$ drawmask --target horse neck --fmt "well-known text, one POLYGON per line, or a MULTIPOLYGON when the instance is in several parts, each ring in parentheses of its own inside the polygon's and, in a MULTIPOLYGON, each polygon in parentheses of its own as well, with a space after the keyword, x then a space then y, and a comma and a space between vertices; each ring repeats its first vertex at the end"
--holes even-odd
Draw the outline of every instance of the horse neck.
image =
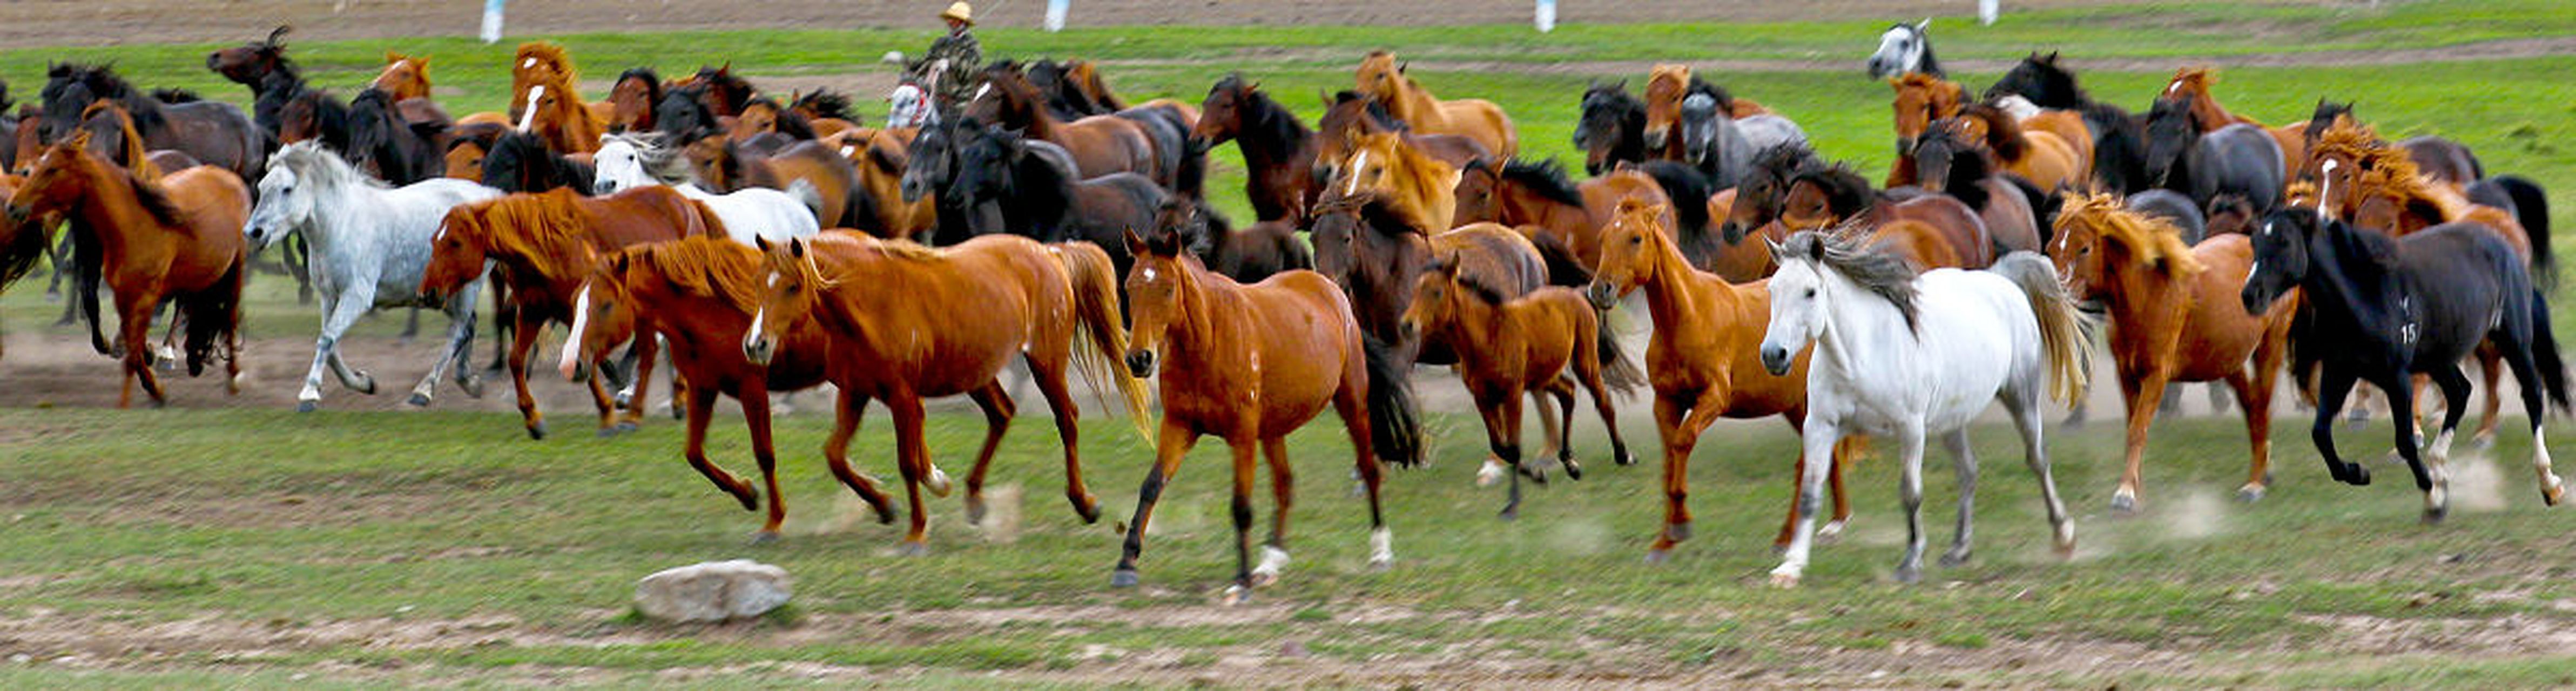
MULTIPOLYGON (((1479 297, 1462 295, 1452 300, 1454 309, 1444 322, 1446 334, 1454 349, 1462 355, 1462 359, 1480 359, 1471 354, 1492 354, 1503 339, 1524 332, 1511 324, 1514 313, 1508 302, 1487 303, 1479 297)), ((1452 291, 1460 290, 1459 286, 1452 285, 1452 291)))
POLYGON ((1832 360, 1852 381, 1883 379, 1879 374, 1919 370, 1919 363, 1906 363, 1912 353, 1910 348, 1868 349, 1863 344, 1917 341, 1917 334, 1901 333, 1895 338, 1886 338, 1890 331, 1906 331, 1904 316, 1896 307, 1834 270, 1819 266, 1818 270, 1832 301, 1825 310, 1824 327, 1816 340, 1815 358, 1832 360))
POLYGON ((1420 118, 1437 110, 1436 102, 1426 90, 1406 77, 1399 75, 1393 80, 1396 85, 1394 92, 1383 99, 1390 114, 1399 120, 1417 127, 1421 126, 1420 118))
POLYGON ((1258 336, 1232 328, 1232 321, 1222 317, 1245 314, 1248 310, 1241 287, 1217 280, 1215 275, 1188 258, 1173 264, 1181 268, 1172 319, 1166 328, 1164 358, 1170 361, 1164 369, 1167 379, 1177 374, 1195 379, 1186 373, 1214 373, 1227 371, 1215 362, 1217 354, 1228 347, 1254 347, 1247 339, 1258 336))
MULTIPOLYGON (((2357 325, 2374 327, 2380 320, 2370 318, 2382 315, 2386 307, 2373 300, 2390 296, 2392 277, 2377 269, 2358 272, 2348 268, 2357 265, 2370 265, 2374 260, 2365 256, 2352 258, 2346 250, 2346 245, 2355 243, 2337 235, 2338 231, 2329 227, 2320 229, 2308 240, 2309 268, 2300 281, 2302 298, 2313 304, 2319 303, 2342 306, 2342 310, 2327 310, 2320 314, 2342 313, 2357 325)), ((2347 227, 2341 234, 2370 232, 2347 227)))
POLYGON ((1235 138, 1250 168, 1263 169, 1282 164, 1292 164, 1301 156, 1311 161, 1318 146, 1313 132, 1282 106, 1258 92, 1245 100, 1247 104, 1244 110, 1250 113, 1250 122, 1244 122, 1243 133, 1235 138))
POLYGON ((101 164, 92 163, 94 175, 83 173, 83 177, 91 178, 87 185, 88 189, 82 194, 75 213, 83 222, 75 226, 85 228, 100 239, 102 248, 112 254, 121 255, 136 237, 126 229, 149 226, 155 229, 164 229, 142 206, 133 180, 101 164))
POLYGON ((1673 241, 1659 238, 1651 242, 1651 250, 1645 257, 1653 279, 1644 283, 1649 312, 1659 338, 1677 338, 1685 334, 1701 332, 1700 325, 1691 323, 1701 314, 1701 301, 1710 300, 1732 303, 1736 299, 1735 288, 1721 280, 1706 280, 1688 262, 1673 241))
POLYGON ((2193 109, 2197 125, 2206 133, 2225 127, 2235 121, 2235 116, 2228 111, 2209 94, 2205 86, 2194 91, 2193 109))

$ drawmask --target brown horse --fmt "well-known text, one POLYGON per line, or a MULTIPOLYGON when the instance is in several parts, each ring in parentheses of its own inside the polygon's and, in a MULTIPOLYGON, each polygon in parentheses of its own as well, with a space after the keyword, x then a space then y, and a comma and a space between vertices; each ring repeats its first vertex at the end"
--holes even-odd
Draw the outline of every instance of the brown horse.
POLYGON ((1356 92, 1384 107, 1393 118, 1424 134, 1447 134, 1463 136, 1474 140, 1496 156, 1506 158, 1517 155, 1517 132, 1511 120, 1498 105, 1482 99, 1440 100, 1407 75, 1391 53, 1381 50, 1369 52, 1356 71, 1356 92))
MULTIPOLYGON (((1892 104, 1897 153, 1901 157, 1910 156, 1917 138, 1923 135, 1932 122, 1957 116, 1959 112, 1969 101, 1962 85, 1933 75, 1919 72, 1909 72, 1887 80, 1895 93, 1892 104)), ((1908 167, 1901 162, 1894 169, 1901 170, 1908 167)), ((1890 186, 1902 184, 1891 180, 1890 186)))
POLYGON ((859 173, 851 160, 837 150, 817 142, 798 142, 764 158, 748 154, 736 143, 718 134, 688 144, 683 153, 696 168, 698 182, 711 192, 728 193, 751 187, 785 190, 800 179, 813 186, 822 202, 815 212, 822 227, 850 227, 869 224, 869 220, 852 218, 851 191, 860 187, 859 173))
POLYGON ((1137 262, 1127 277, 1133 339, 1124 359, 1130 374, 1149 377, 1166 360, 1159 385, 1163 408, 1155 462, 1146 475, 1112 580, 1113 588, 1137 585, 1136 564, 1153 509, 1186 454, 1203 435, 1224 438, 1232 452, 1236 574, 1225 600, 1231 605, 1247 599, 1252 588, 1274 582, 1289 559, 1285 544, 1294 483, 1284 438, 1331 406, 1342 420, 1350 439, 1356 470, 1367 493, 1371 527, 1371 568, 1384 569, 1392 563, 1391 533, 1384 523, 1379 493, 1381 468, 1370 458, 1369 389, 1361 331, 1348 300, 1332 282, 1311 271, 1287 271, 1248 287, 1209 271, 1182 247, 1178 236, 1161 232, 1148 241, 1129 231, 1126 239, 1137 262), (1252 494, 1256 477, 1256 445, 1270 467, 1275 501, 1272 532, 1257 567, 1251 561, 1252 494))
POLYGON ((605 100, 609 105, 609 116, 603 121, 608 132, 615 133, 656 131, 655 110, 662 99, 664 85, 656 72, 646 67, 634 67, 620 74, 605 100))
POLYGON ((902 176, 908 164, 908 145, 911 133, 900 130, 874 130, 863 141, 843 144, 855 167, 859 191, 872 201, 867 205, 874 214, 851 219, 855 228, 879 237, 927 241, 938 224, 935 197, 925 196, 910 202, 904 201, 900 189, 902 176))
MULTIPOLYGON (((385 55, 386 65, 370 86, 389 95, 406 122, 415 123, 448 123, 452 118, 434 102, 429 74, 430 57, 426 56, 407 56, 389 51, 385 55)), ((496 115, 488 122, 501 123, 507 120, 496 115)))
POLYGON ((1064 453, 1066 496, 1085 523, 1098 520, 1098 504, 1082 483, 1078 446, 1078 407, 1066 383, 1069 370, 1079 368, 1098 390, 1114 386, 1125 398, 1130 416, 1143 430, 1146 398, 1142 383, 1110 363, 1128 344, 1119 323, 1115 272, 1105 252, 1084 242, 1049 246, 1018 236, 992 234, 941 250, 853 233, 828 233, 775 245, 762 241, 766 254, 764 287, 741 346, 749 364, 772 363, 794 325, 808 320, 822 327, 831 361, 826 377, 840 390, 837 423, 825 451, 828 458, 842 458, 869 401, 884 400, 895 422, 897 461, 911 509, 911 523, 899 549, 909 555, 926 554, 926 520, 920 494, 925 483, 942 496, 947 492, 944 474, 934 472, 924 437, 924 399, 967 394, 986 406, 989 427, 986 442, 966 483, 969 523, 982 517, 981 487, 989 461, 1014 408, 995 377, 1014 355, 1024 360, 1053 412, 1064 453))
POLYGON ((1361 134, 1353 144, 1349 157, 1327 185, 1327 196, 1374 199, 1408 226, 1427 235, 1436 235, 1456 226, 1457 206, 1456 189, 1462 175, 1458 168, 1443 162, 1406 143, 1398 133, 1361 134))
POLYGON ((572 88, 579 83, 578 74, 571 59, 563 46, 549 42, 539 41, 520 44, 516 52, 512 70, 511 102, 507 112, 509 122, 519 122, 529 106, 532 86, 560 81, 561 88, 549 87, 550 91, 561 91, 561 96, 587 110, 594 110, 592 118, 603 121, 608 118, 610 109, 604 101, 595 110, 582 102, 572 88))
POLYGON ((2056 236, 2048 252, 2076 299, 2104 304, 2110 320, 2108 338, 2127 406, 2126 469, 2111 502, 2115 512, 2134 512, 2142 486, 2141 466, 2148 432, 2169 383, 2223 381, 2234 390, 2245 416, 2251 447, 2250 473, 2238 496, 2246 500, 2261 499, 2269 484, 2269 424, 2276 379, 2288 352, 2286 343, 2296 309, 2296 297, 2276 302, 2263 314, 2248 314, 2237 297, 2253 264, 2252 242, 2246 235, 2215 235, 2194 246, 2186 246, 2170 221, 2131 212, 2117 197, 2099 194, 2073 199, 2056 220, 2056 236))
POLYGON ((2067 140, 2050 131, 2024 128, 2020 121, 1996 108, 1972 104, 1962 108, 1957 117, 1944 123, 1981 146, 2002 171, 2017 174, 2046 190, 2080 188, 2090 180, 2090 162, 2067 140))
POLYGON ((1690 67, 1684 64, 1666 63, 1652 66, 1644 91, 1645 125, 1642 135, 1650 156, 1667 160, 1686 161, 1688 157, 1684 141, 1671 135, 1679 125, 1683 100, 1693 93, 1705 93, 1715 99, 1728 118, 1738 119, 1770 114, 1768 109, 1750 100, 1735 98, 1723 89, 1694 75, 1690 67))
POLYGON ((2179 69, 2158 97, 2159 101, 2189 97, 2194 121, 2203 128, 2204 133, 2217 130, 2231 124, 2248 124, 2265 130, 2279 145, 2284 155, 2284 175, 2296 176, 2298 162, 2306 160, 2306 151, 2312 140, 2308 120, 2273 127, 2266 126, 2251 118, 2228 111, 2211 95, 2210 86, 2217 81, 2214 67, 2187 67, 2179 69))
POLYGON ((828 138, 838 133, 862 128, 860 116, 852 110, 849 95, 826 88, 818 88, 813 92, 791 93, 787 111, 806 119, 819 138, 828 138))
POLYGON ((1200 107, 1202 113, 1191 133, 1194 139, 1205 141, 1211 147, 1231 141, 1237 142, 1246 168, 1246 192, 1258 221, 1280 220, 1300 226, 1322 190, 1313 173, 1321 141, 1296 115, 1261 91, 1259 82, 1246 82, 1239 73, 1231 73, 1214 84, 1200 107))
MULTIPOLYGON (((766 365, 753 365, 744 357, 738 334, 747 332, 756 311, 765 263, 759 251, 723 237, 690 237, 675 241, 634 246, 610 255, 583 287, 561 369, 569 378, 583 362, 602 362, 636 334, 657 335, 666 341, 676 380, 686 380, 687 439, 683 452, 690 465, 749 510, 757 509, 761 493, 708 460, 704 443, 719 394, 732 396, 740 403, 769 503, 766 521, 754 537, 755 543, 776 540, 787 509, 775 478, 769 393, 807 390, 826 381, 828 339, 818 322, 809 318, 787 325, 778 348, 766 365)), ((834 476, 871 504, 881 524, 894 521, 891 505, 870 479, 853 471, 845 454, 828 458, 834 476)), ((989 406, 1005 399, 978 396, 977 403, 989 406)))
MULTIPOLYGON (((1575 267, 1551 266, 1551 280, 1562 285, 1572 284, 1558 273, 1579 273, 1573 281, 1588 282, 1591 267, 1597 266, 1601 251, 1601 233, 1611 220, 1615 209, 1625 200, 1636 199, 1670 209, 1672 202, 1658 181, 1641 171, 1625 167, 1578 184, 1569 181, 1564 170, 1552 160, 1536 163, 1512 160, 1498 167, 1485 163, 1468 167, 1454 190, 1458 200, 1453 225, 1488 221, 1525 230, 1545 255, 1559 249, 1575 267)), ((1677 228, 1669 210, 1663 228, 1677 228)))
MULTIPOLYGON (((1521 477, 1545 478, 1539 471, 1524 464, 1521 452, 1522 395, 1552 395, 1562 409, 1561 430, 1571 431, 1575 386, 1579 382, 1591 397, 1613 444, 1612 460, 1620 466, 1634 463, 1620 434, 1610 394, 1630 395, 1643 378, 1620 350, 1615 335, 1604 339, 1596 309, 1575 289, 1551 285, 1512 299, 1475 278, 1463 277, 1451 262, 1437 259, 1418 282, 1414 299, 1404 318, 1404 329, 1429 342, 1443 345, 1459 355, 1458 373, 1482 415, 1491 450, 1512 472, 1508 500, 1500 515, 1507 520, 1515 519, 1521 499, 1521 477), (1611 378, 1612 387, 1604 387, 1604 367, 1628 370, 1611 378)), ((1570 478, 1580 479, 1581 471, 1567 440, 1560 439, 1554 453, 1570 478)))
MULTIPOLYGON (((515 194, 449 209, 433 242, 433 255, 423 274, 421 292, 426 296, 447 296, 484 274, 487 260, 495 265, 495 283, 505 287, 515 316, 508 364, 526 431, 532 439, 543 439, 547 429, 527 382, 528 363, 540 330, 549 322, 570 324, 575 318, 577 294, 601 255, 628 246, 695 236, 728 237, 721 223, 707 207, 665 186, 642 187, 601 198, 585 197, 567 188, 536 194, 515 194)), ((629 410, 621 418, 599 378, 591 378, 590 389, 600 416, 601 437, 632 429, 641 419, 655 347, 655 339, 638 339, 636 348, 641 364, 629 410)))
POLYGON ((528 103, 518 121, 517 129, 536 133, 553 152, 567 155, 593 153, 600 147, 601 136, 606 130, 603 117, 581 101, 568 74, 539 77, 525 90, 518 94, 528 103))
POLYGON ((125 375, 118 407, 128 407, 138 379, 154 407, 166 404, 166 396, 152 368, 151 350, 146 344, 152 318, 165 299, 176 303, 175 321, 185 326, 185 359, 191 376, 199 375, 219 347, 225 361, 228 393, 237 394, 240 382, 238 321, 247 250, 242 230, 249 213, 250 192, 241 180, 227 169, 197 166, 153 181, 119 169, 89 153, 89 131, 81 129, 64 142, 46 148, 8 202, 8 222, 23 225, 40 216, 73 219, 74 232, 91 233, 98 255, 99 275, 115 295, 125 375))
MULTIPOLYGON (((1663 562, 1677 543, 1689 538, 1692 519, 1686 504, 1689 459, 1701 434, 1719 418, 1758 418, 1779 415, 1795 430, 1804 425, 1807 352, 1801 352, 1787 375, 1773 376, 1763 369, 1758 351, 1771 312, 1767 281, 1737 283, 1692 268, 1660 223, 1663 212, 1649 204, 1623 203, 1605 233, 1606 248, 1588 292, 1594 306, 1607 306, 1642 288, 1655 329, 1644 363, 1656 396, 1655 413, 1663 450, 1666 521, 1647 557, 1650 561, 1663 562)), ((1850 514, 1841 474, 1854 442, 1846 442, 1829 468, 1834 501, 1834 518, 1820 533, 1838 535, 1850 514)), ((1774 544, 1787 545, 1798 514, 1794 484, 1789 516, 1774 544)))
POLYGON ((1409 145, 1448 165, 1462 167, 1480 160, 1499 160, 1489 149, 1471 138, 1454 135, 1433 135, 1419 134, 1407 124, 1397 120, 1379 104, 1350 90, 1324 97, 1325 113, 1318 119, 1315 157, 1310 172, 1313 182, 1320 187, 1334 176, 1348 159, 1359 138, 1367 134, 1396 133, 1409 145))
POLYGON ((1168 187, 1176 170, 1164 170, 1153 138, 1138 121, 1114 115, 1094 115, 1069 122, 1058 120, 1047 108, 1045 99, 1016 64, 1007 61, 988 66, 984 72, 985 81, 963 111, 963 118, 1023 131, 1026 137, 1054 143, 1072 155, 1078 177, 1087 179, 1119 172, 1136 172, 1168 187))
POLYGON ((1901 199, 1869 190, 1867 181, 1848 168, 1837 164, 1803 170, 1789 178, 1777 220, 1786 232, 1835 229, 1850 221, 1881 235, 1877 244, 1887 245, 1920 270, 1944 267, 1975 268, 1990 265, 1997 256, 1996 245, 1976 212, 1954 197, 1940 194, 1927 194, 1901 199))

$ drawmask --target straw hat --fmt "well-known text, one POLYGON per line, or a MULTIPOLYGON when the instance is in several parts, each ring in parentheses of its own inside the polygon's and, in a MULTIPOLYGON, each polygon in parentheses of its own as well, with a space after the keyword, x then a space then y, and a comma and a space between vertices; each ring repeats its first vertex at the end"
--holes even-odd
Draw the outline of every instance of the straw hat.
POLYGON ((958 21, 970 25, 974 24, 970 4, 961 0, 952 4, 938 16, 944 19, 948 19, 958 21))

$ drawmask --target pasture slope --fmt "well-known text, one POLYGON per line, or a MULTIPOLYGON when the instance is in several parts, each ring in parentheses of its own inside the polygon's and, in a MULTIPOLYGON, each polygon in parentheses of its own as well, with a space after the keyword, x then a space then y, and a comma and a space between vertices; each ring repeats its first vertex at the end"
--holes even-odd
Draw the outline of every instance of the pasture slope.
MULTIPOLYGON (((1115 521, 1085 527, 1063 507, 1049 426, 1032 410, 1007 437, 992 480, 996 515, 970 528, 953 499, 935 503, 931 557, 907 560, 815 459, 829 417, 808 410, 780 421, 781 477, 791 508, 786 540, 758 547, 744 540, 756 523, 679 462, 679 426, 657 419, 635 436, 524 441, 499 394, 472 402, 447 389, 430 412, 333 389, 319 414, 288 412, 315 319, 274 276, 257 279, 248 309, 254 390, 227 402, 211 380, 177 381, 172 411, 110 411, 115 368, 55 326, 37 276, 0 299, 9 344, 0 387, 0 687, 496 685, 1320 686, 1963 686, 2526 687, 2576 684, 2576 517, 2538 507, 2521 433, 2460 459, 2453 521, 2420 527, 2412 487, 2330 485, 2295 413, 2275 426, 2278 484, 2260 505, 2233 502, 2245 446, 2235 417, 2162 422, 2151 445, 2145 513, 2121 520, 2104 511, 2119 471, 2119 432, 2101 423, 2049 440, 2083 542, 2071 564, 2050 556, 2031 481, 2004 429, 1975 435, 1986 466, 1977 559, 1907 587, 1886 577, 1903 537, 1886 462, 1855 467, 1853 532, 1819 552, 1802 591, 1764 587, 1794 442, 1778 422, 1721 423, 1704 439, 1693 469, 1698 535, 1660 568, 1639 563, 1661 514, 1656 469, 1609 467, 1597 429, 1577 425, 1595 474, 1535 491, 1515 524, 1494 520, 1500 494, 1468 483, 1482 446, 1472 416, 1434 414, 1432 468, 1394 473, 1387 488, 1398 566, 1367 573, 1364 518, 1347 490, 1346 447, 1329 424, 1296 436, 1300 497, 1287 576, 1245 608, 1212 605, 1230 570, 1222 450, 1199 450, 1163 500, 1138 591, 1108 591, 1115 521), (623 606, 632 579, 665 566, 736 556, 781 564, 798 578, 797 603, 760 621, 681 629, 638 622, 623 606)), ((2576 208, 2575 16, 2553 1, 2431 3, 2130 6, 2063 2, 1981 29, 1964 20, 1935 23, 1942 54, 1976 85, 2031 48, 2065 50, 2095 94, 2137 107, 2180 64, 2267 65, 2227 69, 2216 91, 2231 109, 2269 121, 2302 117, 2317 95, 2355 100, 2389 134, 2442 133, 2473 145, 2491 168, 2541 180, 2558 209, 2576 208)), ((1858 61, 1897 3, 1855 1, 1825 22, 1571 25, 1541 37, 1520 26, 1427 27, 1356 10, 1341 19, 1405 27, 1141 27, 1044 34, 995 26, 982 32, 992 54, 1096 58, 1123 96, 1198 98, 1223 71, 1242 69, 1307 117, 1367 48, 1393 47, 1437 94, 1495 99, 1518 119, 1534 155, 1568 155, 1575 97, 1589 78, 1642 77, 1646 63, 1677 58, 1718 70, 1728 87, 1801 121, 1827 155, 1884 170, 1887 88, 1859 76, 1858 61)), ((827 86, 881 94, 880 52, 924 45, 926 32, 785 30, 708 18, 694 32, 565 35, 595 94, 622 67, 727 62, 773 88, 827 86)), ((0 45, 31 46, 105 35, 196 44, 0 50, 0 73, 31 98, 48 60, 113 60, 139 83, 247 100, 201 68, 205 50, 260 35, 250 9, 186 29, 112 28, 137 2, 110 0, 92 22, 1 34, 0 45)), ((451 38, 383 38, 456 26, 344 20, 292 49, 317 83, 346 91, 367 79, 385 48, 434 54, 441 99, 458 114, 499 106, 508 50, 451 38)), ((1107 515, 1124 516, 1150 451, 1118 419, 1087 419, 1084 454, 1107 515)), ((395 314, 353 331, 352 357, 389 383, 419 376, 427 347, 395 345, 395 314)), ((935 415, 929 445, 953 472, 981 433, 976 415, 935 415)), ((739 425, 719 422, 710 452, 736 473, 750 470, 739 425)), ((1240 166, 1226 147, 1210 189, 1240 219, 1240 166)), ((864 471, 890 478, 881 417, 856 442, 864 471)), ((2376 458, 2389 439, 2384 422, 2342 436, 2352 454, 2376 458)), ((545 387, 560 430, 580 426, 571 387, 545 387)), ((1936 469, 1926 509, 1936 526, 1955 493, 1936 469)), ((1630 439, 1652 438, 1642 400, 1622 402, 1630 439)), ((591 29, 535 11, 515 28, 591 29)), ((403 3, 351 2, 349 11, 396 13, 403 3)), ((2097 421, 2118 405, 2097 393, 2097 421)))

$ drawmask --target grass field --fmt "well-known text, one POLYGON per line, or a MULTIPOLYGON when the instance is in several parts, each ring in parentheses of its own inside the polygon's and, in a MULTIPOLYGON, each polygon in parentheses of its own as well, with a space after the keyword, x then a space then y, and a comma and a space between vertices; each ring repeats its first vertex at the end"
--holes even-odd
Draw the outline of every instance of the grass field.
MULTIPOLYGON (((1906 586, 1887 578, 1904 536, 1884 459, 1855 469, 1853 534, 1819 550, 1802 591, 1765 587, 1794 441, 1778 422, 1723 423, 1704 439, 1692 470, 1697 537, 1660 568, 1639 563, 1662 512, 1655 467, 1610 468, 1591 424, 1577 438, 1595 473, 1536 491, 1516 523, 1495 520, 1501 494, 1469 485, 1482 434, 1470 416, 1436 414, 1433 468, 1393 473, 1387 493, 1399 562, 1386 574, 1365 570, 1365 514, 1348 494, 1347 446, 1330 420, 1295 437, 1299 493, 1288 576, 1242 609, 1211 604, 1232 569, 1222 448, 1204 444, 1165 496, 1136 592, 1105 587, 1148 451, 1122 419, 1087 419, 1082 450, 1108 520, 1085 527, 1063 505, 1051 426, 1030 405, 996 462, 992 524, 968 528, 954 498, 934 503, 932 557, 893 557, 897 529, 877 526, 817 462, 827 415, 781 421, 782 475, 792 512, 784 541, 749 546, 756 522, 679 461, 680 427, 658 419, 632 437, 525 442, 509 414, 0 409, 0 687, 113 687, 448 684, 922 685, 1590 685, 2523 687, 2576 684, 2576 563, 2569 515, 2540 509, 2526 465, 2530 436, 2508 430, 2492 452, 2463 452, 2450 524, 2419 526, 2417 493, 2386 466, 2368 489, 2330 484, 2305 438, 2305 416, 2284 411, 2273 434, 2278 483, 2259 505, 2229 498, 2244 473, 2243 426, 2232 417, 2165 421, 2151 446, 2146 513, 2117 519, 2103 511, 2119 473, 2119 433, 2102 423, 2048 442, 2083 542, 2072 563, 2050 556, 2033 485, 2007 432, 1985 429, 1977 559, 1906 586), (795 605, 761 621, 706 627, 653 626, 626 611, 632 580, 666 566, 737 556, 783 565, 798 579, 795 605)), ((1397 48, 1438 94, 1492 98, 1515 115, 1533 155, 1566 155, 1577 93, 1600 69, 1648 60, 1839 60, 1834 70, 1723 73, 1730 89, 1800 120, 1828 155, 1884 169, 1887 91, 1856 68, 1883 20, 1809 24, 1572 26, 1541 38, 1517 26, 1437 29, 1160 29, 982 33, 992 54, 1100 57, 1122 95, 1197 99, 1223 70, 1242 69, 1306 115, 1367 48, 1397 48)), ((1998 61, 2037 47, 2102 61, 2451 46, 2468 41, 2576 35, 2559 3, 2390 3, 2378 12, 2197 5, 2013 14, 1993 29, 1939 28, 1945 58, 1998 61)), ((2230 108, 2268 121, 2300 118, 2318 95, 2352 99, 2390 134, 2440 133, 2469 143, 2493 169, 2541 180, 2560 209, 2575 208, 2576 56, 2463 62, 2230 69, 2216 91, 2230 108)), ((640 62, 672 70, 728 60, 751 76, 875 73, 878 52, 919 47, 927 35, 887 31, 560 36, 595 79, 640 62)), ((385 48, 435 54, 435 76, 455 113, 498 107, 508 49, 449 39, 295 46, 296 57, 326 86, 363 82, 385 48)), ((247 98, 201 68, 207 46, 0 53, 0 71, 30 97, 48 59, 113 59, 139 82, 247 98)), ((258 337, 301 337, 313 320, 271 281, 249 307, 258 337)), ((19 338, 68 339, 37 290, 23 287, 0 301, 19 338)), ((2085 72, 2095 94, 2140 106, 2171 70, 2085 72)), ((934 416, 929 447, 953 473, 981 431, 971 415, 934 416)), ((889 426, 877 415, 857 440, 862 470, 888 478, 889 426)), ((1953 484, 1935 451, 1925 514, 1944 540, 1953 484)), ((740 425, 719 419, 711 453, 736 473, 751 471, 740 425)), ((2385 423, 2342 435, 2347 454, 2375 459, 2389 448, 2385 423)), ((1242 215, 1231 146, 1211 190, 1242 215)), ((1654 448, 1641 401, 1627 401, 1629 441, 1654 448)), ((377 320, 360 337, 386 338, 394 320, 377 320)))

